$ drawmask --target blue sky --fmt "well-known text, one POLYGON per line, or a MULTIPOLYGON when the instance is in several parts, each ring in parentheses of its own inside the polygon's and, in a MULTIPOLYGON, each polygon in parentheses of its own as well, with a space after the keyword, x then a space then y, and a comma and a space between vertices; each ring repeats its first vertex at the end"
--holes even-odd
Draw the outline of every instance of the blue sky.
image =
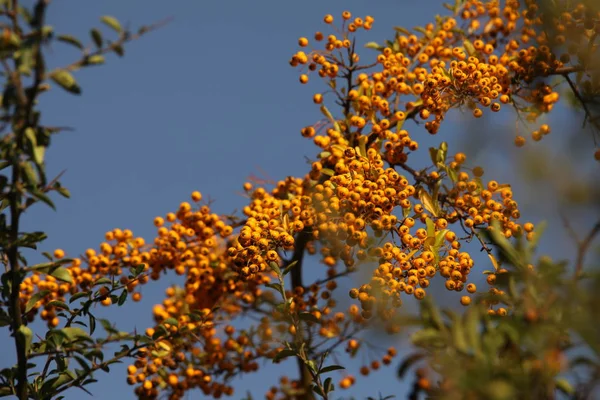
MULTIPOLYGON (((250 175, 264 172, 276 180, 290 175, 303 176, 307 167, 304 156, 315 157, 316 147, 298 134, 301 128, 323 118, 311 101, 313 94, 325 88, 315 77, 305 86, 298 84, 298 72, 287 64, 297 47, 298 36, 312 37, 316 30, 327 31, 322 19, 327 12, 338 18, 344 9, 358 16, 372 15, 376 20, 372 31, 358 35, 362 43, 392 38, 394 26, 411 27, 433 21, 434 14, 445 12, 440 1, 427 0, 416 2, 392 1, 299 2, 277 1, 127 1, 107 0, 100 2, 64 0, 51 3, 47 23, 55 26, 55 32, 75 35, 88 42, 90 26, 100 26, 99 16, 112 15, 135 28, 172 16, 172 23, 126 46, 124 59, 109 55, 107 65, 83 70, 75 75, 84 93, 78 98, 56 89, 41 98, 44 123, 71 127, 75 130, 55 136, 47 156, 49 176, 66 169, 62 182, 73 193, 70 200, 56 200, 58 212, 41 207, 25 214, 24 229, 48 231, 49 237, 40 247, 47 252, 60 247, 73 257, 102 242, 104 233, 116 227, 133 229, 134 233, 151 241, 155 232, 152 219, 173 210, 195 189, 215 200, 213 209, 226 214, 245 205, 240 188, 250 175)), ((177 279, 168 277, 143 289, 144 301, 121 308, 115 319, 122 331, 151 325, 150 305, 162 301, 164 289, 177 279)), ((383 370, 341 395, 361 397, 404 393, 406 385, 397 381, 394 367, 383 370)), ((98 383, 89 388, 97 398, 134 398, 130 387, 125 384, 123 369, 117 367, 112 375, 97 374, 98 383)), ((509 162, 499 149, 511 143, 515 125, 498 119, 473 125, 477 130, 507 127, 510 131, 487 158, 475 153, 475 159, 489 171, 509 162)), ((283 372, 271 366, 258 373, 241 379, 234 398, 240 398, 247 388, 259 399, 283 372)), ((431 137, 423 130, 418 136, 423 149, 443 139, 455 143, 466 126, 459 113, 449 119, 437 137, 431 137)), ((77 53, 59 43, 53 45, 47 61, 50 66, 62 66, 77 57, 77 53)), ((533 222, 543 219, 538 197, 519 198, 534 211, 533 222)), ((12 341, 0 349, 1 367, 14 359, 12 341)), ((548 249, 558 254, 573 250, 557 239, 548 249)), ((516 171, 501 167, 499 171, 504 180, 513 177, 516 171)), ((67 399, 81 399, 84 393, 76 391, 67 394, 67 399)), ((295 375, 295 363, 284 372, 295 375)), ((375 55, 371 50, 364 49, 364 57, 375 55)))

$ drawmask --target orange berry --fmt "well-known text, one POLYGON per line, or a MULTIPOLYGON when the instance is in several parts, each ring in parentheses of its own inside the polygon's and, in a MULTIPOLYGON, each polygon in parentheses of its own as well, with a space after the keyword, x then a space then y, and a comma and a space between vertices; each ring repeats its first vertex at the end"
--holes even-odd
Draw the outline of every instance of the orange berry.
POLYGON ((595 160, 600 161, 600 148, 598 149, 596 149, 594 155, 595 160))
POLYGON ((54 252, 54 257, 58 259, 60 259, 64 257, 65 256, 65 252, 61 249, 56 249, 54 252))
POLYGON ((302 84, 306 84, 307 83, 309 79, 308 75, 304 74, 303 74, 301 75, 300 75, 299 79, 302 84))
POLYGON ((468 306, 471 302, 471 298, 468 296, 462 296, 460 300, 460 303, 464 306, 468 306))
POLYGON ((327 14, 324 18, 324 22, 327 24, 329 24, 333 23, 334 19, 334 18, 331 14, 327 14))
POLYGON ((321 104, 323 100, 323 95, 318 93, 313 96, 313 102, 316 104, 321 104))
POLYGON ((481 109, 477 108, 476 107, 473 111, 473 115, 475 118, 479 118, 483 115, 483 111, 481 109))
POLYGON ((339 386, 340 384, 340 388, 345 389, 349 388, 350 387, 352 383, 350 379, 348 377, 341 379, 339 386))
POLYGON ((137 292, 135 293, 133 293, 132 297, 133 301, 137 302, 141 300, 142 296, 141 293, 137 292))
POLYGON ((156 227, 160 227, 163 226, 165 221, 164 220, 162 217, 156 217, 154 220, 154 224, 156 227))
POLYGON ((308 40, 308 39, 304 37, 300 37, 302 38, 299 38, 298 43, 300 47, 304 47, 308 46, 309 41, 308 40))
POLYGON ((479 166, 473 168, 473 175, 477 177, 479 177, 483 176, 484 172, 483 168, 479 166))
POLYGON ((191 197, 194 202, 199 202, 202 198, 202 194, 198 191, 194 191, 193 193, 192 191, 191 197))
POLYGON ((522 136, 518 135, 520 136, 516 136, 514 140, 514 144, 518 147, 521 147, 525 145, 526 141, 526 139, 522 136))

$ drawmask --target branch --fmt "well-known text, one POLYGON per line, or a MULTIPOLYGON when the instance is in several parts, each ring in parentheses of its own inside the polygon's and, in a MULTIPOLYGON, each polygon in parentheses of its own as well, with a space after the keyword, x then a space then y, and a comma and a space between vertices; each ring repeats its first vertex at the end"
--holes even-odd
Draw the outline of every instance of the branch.
POLYGON ((568 74, 563 74, 564 78, 565 78, 578 101, 580 102, 584 110, 585 114, 583 125, 585 128, 585 125, 588 119, 591 119, 592 115, 592 114, 587 104, 579 92, 579 91, 576 86, 571 79, 568 74))
POLYGON ((582 241, 578 243, 577 256, 575 267, 575 277, 580 277, 582 273, 583 269, 584 259, 588 249, 597 234, 600 233, 600 221, 598 221, 591 230, 582 241))

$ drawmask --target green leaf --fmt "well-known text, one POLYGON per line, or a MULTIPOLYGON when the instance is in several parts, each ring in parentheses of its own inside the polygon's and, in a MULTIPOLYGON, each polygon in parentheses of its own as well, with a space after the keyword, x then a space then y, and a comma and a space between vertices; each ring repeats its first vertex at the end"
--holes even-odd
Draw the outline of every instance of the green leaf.
POLYGON ((384 48, 375 42, 367 42, 369 43, 365 44, 365 48, 373 49, 377 50, 381 50, 384 48))
POLYGON ((163 326, 165 325, 159 325, 156 329, 152 336, 152 339, 156 340, 157 339, 168 334, 167 328, 163 326))
POLYGON ((31 191, 30 189, 30 194, 35 198, 41 201, 50 207, 54 210, 56 210, 56 208, 53 202, 48 195, 41 191, 36 189, 32 189, 31 191))
POLYGON ((71 196, 70 191, 66 188, 62 187, 58 187, 54 189, 61 195, 66 198, 70 198, 71 196))
POLYGON ((114 17, 106 15, 101 17, 100 20, 105 24, 117 32, 120 33, 122 32, 122 28, 118 20, 114 17))
POLYGON ((171 317, 166 319, 161 323, 166 324, 167 324, 178 327, 179 325, 178 321, 174 318, 171 317))
POLYGON ((102 277, 98 279, 91 285, 93 286, 109 284, 113 284, 112 283, 111 279, 110 279, 106 277, 102 277))
POLYGON ((466 51, 468 56, 472 56, 477 53, 473 45, 470 41, 465 39, 463 42, 463 45, 466 51))
POLYGON ((330 377, 328 377, 325 381, 323 385, 323 388, 326 394, 327 393, 334 391, 334 386, 332 383, 332 378, 330 377))
POLYGON ((73 94, 81 94, 81 89, 78 85, 75 79, 70 72, 65 69, 61 69, 51 74, 50 78, 57 84, 67 91, 73 94))
POLYGON ((283 273, 283 276, 287 275, 291 270, 297 263, 299 261, 295 260, 291 262, 284 268, 282 275, 283 273))
POLYGON ((411 34, 409 30, 405 28, 396 26, 393 29, 398 32, 408 36, 409 35, 411 34))
POLYGON ((439 206, 437 200, 438 199, 432 199, 428 192, 425 189, 421 188, 418 193, 419 199, 423 205, 426 210, 430 212, 433 216, 437 217, 439 213, 439 206))
POLYGON ((289 349, 284 349, 277 353, 273 359, 273 362, 276 363, 283 359, 288 357, 291 356, 296 356, 296 351, 289 349))
POLYGON ((33 335, 33 334, 32 330, 28 327, 24 325, 21 325, 18 329, 18 337, 21 342, 25 344, 25 350, 26 354, 30 354, 29 353, 31 346, 33 335))
POLYGON ((439 330, 432 328, 427 328, 416 332, 411 335, 411 342, 415 345, 421 347, 438 347, 445 346, 443 339, 439 330))
POLYGON ((122 306, 125 303, 128 296, 128 292, 127 289, 124 289, 118 299, 117 304, 118 306, 122 306))
POLYGON ((99 65, 104 64, 105 60, 104 56, 102 55, 91 55, 85 59, 85 63, 88 65, 99 65))
POLYGON ((428 238, 431 238, 435 237, 435 227, 434 222, 430 219, 432 218, 427 218, 426 221, 427 234, 428 238))
POLYGON ((277 263, 273 261, 269 263, 270 268, 276 273, 278 277, 281 277, 282 275, 281 271, 277 263))
POLYGON ((115 44, 113 44, 112 48, 116 54, 120 57, 122 57, 124 54, 124 50, 123 46, 115 44))
POLYGON ((434 148, 435 147, 431 147, 429 148, 430 160, 431 158, 433 165, 437 164, 438 153, 438 149, 434 148))
POLYGON ((320 369, 318 374, 322 374, 327 373, 332 371, 345 369, 345 367, 338 365, 332 365, 320 369))
POLYGON ((83 330, 83 329, 76 327, 65 327, 67 328, 62 328, 60 331, 71 341, 76 341, 74 340, 82 339, 91 340, 91 338, 88 333, 83 330))
POLYGON ((69 303, 71 303, 77 300, 78 299, 85 297, 88 297, 90 294, 90 292, 79 292, 72 295, 69 300, 69 303))
POLYGON ((101 34, 99 30, 95 28, 94 28, 90 30, 90 34, 95 44, 98 48, 102 48, 103 43, 103 39, 101 34))
POLYGON ((32 166, 30 162, 23 162, 19 165, 21 165, 22 169, 25 174, 24 178, 26 183, 29 187, 37 187, 38 183, 38 177, 32 166))
POLYGON ((29 142, 29 145, 32 151, 34 162, 38 165, 42 164, 44 159, 45 147, 43 146, 38 146, 36 133, 34 129, 30 127, 25 129, 25 135, 29 142))
POLYGON ((25 313, 28 313, 34 307, 36 303, 50 293, 50 291, 48 290, 43 290, 41 291, 36 293, 30 298, 26 304, 25 311, 25 313))
POLYGON ((278 283, 271 283, 264 285, 266 286, 273 289, 277 290, 279 293, 283 295, 284 293, 284 291, 282 285, 278 283))
POLYGON ((73 283, 72 277, 67 269, 63 267, 59 267, 54 269, 50 272, 50 275, 64 282, 71 283, 73 283))
POLYGON ((61 42, 69 44, 74 46, 82 50, 85 49, 83 45, 79 40, 74 37, 70 35, 57 35, 57 40, 61 41, 61 42))

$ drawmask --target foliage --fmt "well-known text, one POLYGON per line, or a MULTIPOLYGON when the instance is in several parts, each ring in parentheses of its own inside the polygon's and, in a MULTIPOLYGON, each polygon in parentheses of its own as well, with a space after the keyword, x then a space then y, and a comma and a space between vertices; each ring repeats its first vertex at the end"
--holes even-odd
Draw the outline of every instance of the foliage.
MULTIPOLYGON (((75 95, 83 92, 73 73, 80 69, 104 63, 106 54, 124 55, 123 45, 160 25, 142 27, 137 33, 127 32, 113 16, 100 18, 117 40, 107 40, 100 29, 90 29, 91 47, 86 47, 75 37, 57 34, 44 21, 48 0, 39 0, 30 10, 13 1, 1 1, 4 24, 0 52, 5 83, 2 101, 3 138, 0 144, 2 205, 0 247, 6 270, 1 279, 0 324, 12 330, 18 364, 0 372, 0 394, 35 399, 55 398, 74 386, 83 389, 95 381, 94 373, 130 357, 127 380, 141 400, 165 395, 177 400, 193 388, 216 398, 234 393, 233 377, 258 370, 260 361, 298 360, 298 379, 284 378, 266 394, 266 398, 332 398, 332 392, 353 387, 357 378, 334 360, 342 348, 353 358, 370 345, 361 332, 379 325, 390 335, 397 335, 406 327, 417 328, 411 337, 415 351, 399 363, 400 379, 417 364, 411 399, 423 392, 434 398, 554 398, 557 392, 584 399, 598 383, 598 327, 588 322, 598 318, 598 271, 584 272, 584 258, 600 228, 600 221, 579 244, 574 265, 535 257, 542 227, 524 221, 510 184, 485 179, 482 167, 468 165, 466 153, 451 152, 446 141, 428 149, 430 164, 419 171, 413 163, 420 149, 416 129, 421 123, 430 134, 439 134, 447 112, 467 108, 476 119, 488 112, 512 111, 521 124, 535 123, 569 92, 574 106, 582 108, 585 123, 598 129, 595 105, 599 91, 597 38, 600 15, 593 3, 493 1, 459 0, 448 7, 450 14, 412 32, 397 26, 393 40, 365 45, 378 53, 374 63, 361 63, 354 33, 372 28, 373 17, 354 17, 346 10, 334 34, 314 33, 314 43, 324 45, 293 54, 290 65, 303 68, 299 82, 308 83, 310 72, 325 80, 328 90, 312 97, 325 119, 300 130, 303 137, 312 138, 319 151, 304 177, 289 177, 269 185, 249 181, 243 186, 248 200, 240 215, 216 215, 197 190, 172 213, 154 218, 157 236, 149 243, 128 229, 108 231, 98 249, 88 248, 81 257, 69 258, 57 248, 44 264, 29 265, 20 249, 34 249, 47 235, 43 232, 22 233, 18 226, 25 210, 39 202, 54 208, 51 192, 70 197, 58 178, 46 179, 44 157, 52 138, 61 128, 42 125, 36 99, 54 85, 75 95), (108 320, 95 318, 93 305, 123 306, 127 300, 140 301, 142 286, 172 272, 185 277, 185 285, 166 288, 166 299, 152 309, 155 324, 142 334, 121 332, 108 320), (81 50, 81 58, 65 67, 46 70, 43 47, 57 40, 81 50), (464 313, 438 308, 427 293, 433 280, 442 280, 447 291, 468 292, 460 298, 464 313), (343 310, 334 297, 340 278, 375 267, 369 280, 350 290, 351 305, 343 310), (318 256, 325 276, 307 284, 305 254, 318 256), (471 273, 486 268, 488 291, 469 281, 471 273), (402 313, 401 303, 413 297, 420 302, 420 315, 402 313), (35 339, 28 324, 38 318, 46 322, 49 331, 35 339), (472 254, 480 248, 487 254, 490 266, 476 266, 472 254), (258 323, 240 329, 232 323, 245 316, 257 317, 258 323), (107 354, 111 343, 122 346, 114 355, 107 354), (95 331, 98 321, 105 333, 95 331)), ((392 363, 399 350, 392 346, 358 371, 362 376, 392 363)), ((530 134, 534 142, 551 133, 550 125, 542 124, 530 134)), ((312 42, 303 36, 297 43, 305 50, 312 42)), ((526 137, 516 134, 516 147, 524 146, 526 137)), ((326 15, 324 23, 332 26, 335 17, 326 15)))

